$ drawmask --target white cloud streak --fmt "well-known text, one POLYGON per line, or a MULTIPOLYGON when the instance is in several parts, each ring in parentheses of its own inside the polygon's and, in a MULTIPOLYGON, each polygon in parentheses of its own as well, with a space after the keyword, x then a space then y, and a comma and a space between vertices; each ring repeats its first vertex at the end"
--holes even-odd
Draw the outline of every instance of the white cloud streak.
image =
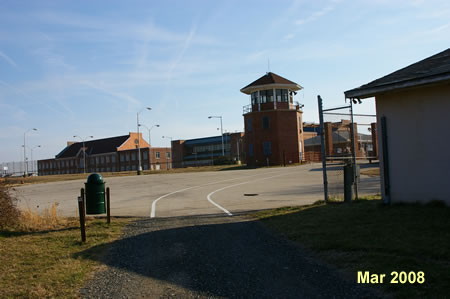
POLYGON ((323 8, 317 11, 316 11, 309 16, 305 18, 301 19, 299 19, 296 21, 295 22, 296 25, 302 25, 307 23, 312 22, 321 17, 327 14, 333 10, 334 10, 336 5, 339 1, 340 0, 332 0, 330 4, 329 4, 323 8))
POLYGON ((17 68, 18 67, 15 61, 7 55, 4 52, 0 51, 0 57, 2 58, 12 66, 15 68, 17 68))

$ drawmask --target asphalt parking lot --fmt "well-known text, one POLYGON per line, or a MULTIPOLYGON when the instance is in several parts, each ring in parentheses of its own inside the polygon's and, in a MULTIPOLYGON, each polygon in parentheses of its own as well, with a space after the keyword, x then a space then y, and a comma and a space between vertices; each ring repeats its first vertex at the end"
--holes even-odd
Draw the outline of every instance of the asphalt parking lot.
MULTIPOLYGON (((140 176, 114 177, 104 179, 111 190, 111 214, 115 216, 164 217, 220 214, 229 215, 243 212, 287 206, 309 204, 323 198, 322 172, 320 170, 320 164, 308 164, 303 166, 208 172, 165 174, 156 174, 140 176)), ((56 203, 61 216, 77 216, 77 198, 80 193, 80 188, 84 187, 84 180, 71 181, 40 184, 23 186, 16 188, 20 207, 40 211, 56 203)), ((379 180, 363 176, 361 180, 365 187, 362 194, 374 194, 379 193, 379 180)))

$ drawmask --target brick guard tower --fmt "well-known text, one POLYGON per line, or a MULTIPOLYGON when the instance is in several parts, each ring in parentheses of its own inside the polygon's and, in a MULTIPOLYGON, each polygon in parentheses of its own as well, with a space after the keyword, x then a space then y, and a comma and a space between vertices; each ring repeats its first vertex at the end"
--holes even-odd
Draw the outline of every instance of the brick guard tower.
POLYGON ((250 96, 250 104, 243 107, 243 111, 245 130, 245 137, 247 164, 251 166, 283 165, 302 162, 304 150, 303 137, 302 105, 294 100, 295 92, 303 88, 298 84, 273 73, 269 72, 263 76, 240 90, 242 92, 250 96))

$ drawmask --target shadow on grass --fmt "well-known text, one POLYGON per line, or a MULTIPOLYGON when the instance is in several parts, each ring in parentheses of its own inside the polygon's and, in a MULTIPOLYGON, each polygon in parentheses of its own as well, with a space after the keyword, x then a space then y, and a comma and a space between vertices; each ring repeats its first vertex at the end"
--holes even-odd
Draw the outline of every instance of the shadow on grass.
POLYGON ((68 227, 57 229, 53 229, 45 230, 33 231, 13 230, 1 230, 0 232, 0 236, 3 237, 9 238, 10 237, 17 237, 29 235, 41 235, 54 232, 70 231, 78 229, 78 230, 81 228, 74 226, 70 226, 72 227, 68 227))
POLYGON ((396 297, 403 298, 445 298, 450 291, 447 279, 450 268, 450 208, 444 206, 442 202, 434 202, 426 205, 418 204, 407 204, 385 205, 379 200, 373 200, 369 198, 356 201, 350 204, 337 201, 325 205, 322 201, 310 206, 301 208, 279 209, 272 212, 261 212, 260 216, 265 224, 290 239, 310 248, 328 261, 344 269, 355 279, 357 271, 366 271, 385 274, 388 281, 383 286, 396 297), (418 272, 422 270, 425 274, 426 284, 389 284, 392 271, 418 272))
POLYGON ((240 165, 242 166, 226 167, 225 167, 219 170, 220 171, 238 170, 255 169, 255 167, 251 167, 244 165, 240 165))

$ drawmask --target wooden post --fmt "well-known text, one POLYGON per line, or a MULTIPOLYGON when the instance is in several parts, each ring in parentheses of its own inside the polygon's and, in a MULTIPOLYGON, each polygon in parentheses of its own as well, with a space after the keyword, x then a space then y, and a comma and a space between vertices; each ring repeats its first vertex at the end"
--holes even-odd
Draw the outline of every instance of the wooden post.
POLYGON ((110 189, 108 186, 106 189, 106 197, 107 203, 106 201, 107 207, 106 206, 107 210, 107 222, 109 225, 111 221, 110 217, 111 219, 110 208, 110 189))
POLYGON ((85 218, 85 211, 84 188, 81 188, 81 195, 82 196, 78 197, 78 202, 79 212, 80 222, 81 238, 82 242, 86 242, 86 237, 85 218))

